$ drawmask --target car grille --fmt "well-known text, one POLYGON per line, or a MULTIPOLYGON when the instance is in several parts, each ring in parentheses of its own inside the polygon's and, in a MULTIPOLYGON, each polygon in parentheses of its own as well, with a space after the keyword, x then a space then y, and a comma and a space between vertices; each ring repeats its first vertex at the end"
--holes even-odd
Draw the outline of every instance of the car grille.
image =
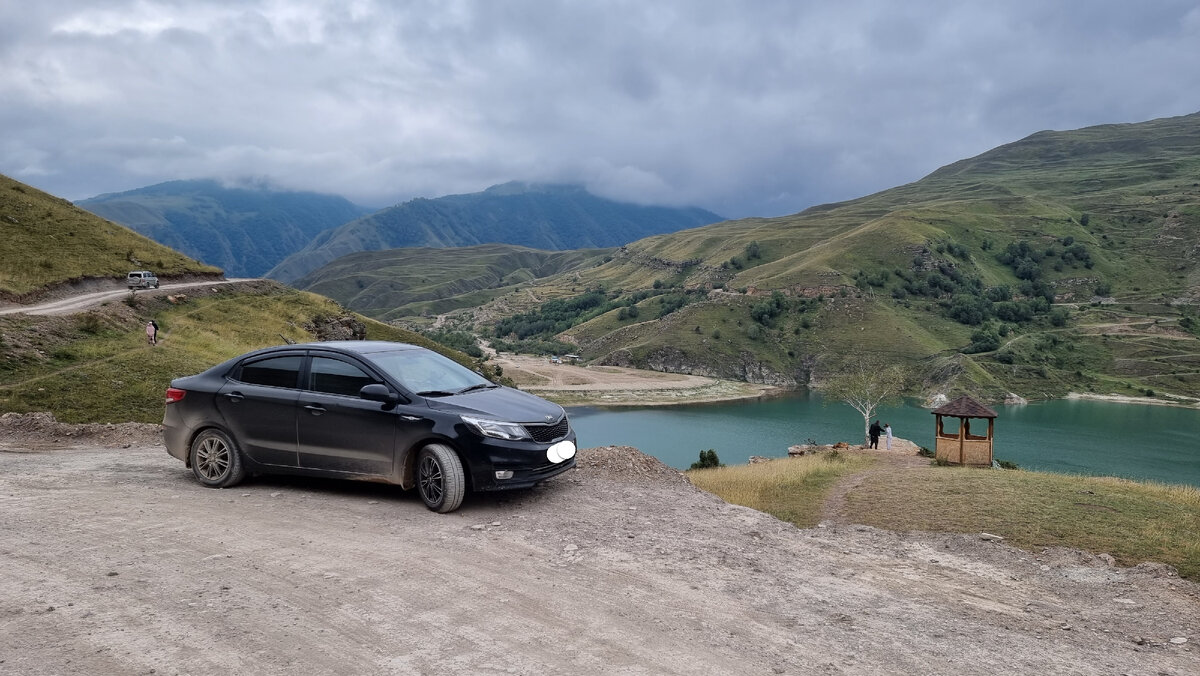
POLYGON ((564 415, 558 422, 547 425, 542 425, 528 424, 524 425, 525 429, 534 440, 540 443, 545 443, 557 441, 567 436, 569 429, 569 419, 564 415))

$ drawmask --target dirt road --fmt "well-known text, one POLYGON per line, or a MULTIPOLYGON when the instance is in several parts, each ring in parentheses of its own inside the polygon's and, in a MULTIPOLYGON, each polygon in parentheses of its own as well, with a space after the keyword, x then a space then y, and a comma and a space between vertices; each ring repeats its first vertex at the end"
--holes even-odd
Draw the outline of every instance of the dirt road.
POLYGON ((1061 551, 1036 556, 972 536, 901 535, 851 525, 802 530, 698 491, 672 470, 629 448, 582 449, 579 469, 530 491, 469 497, 462 510, 448 515, 431 514, 414 496, 386 486, 332 481, 260 478, 226 491, 201 488, 147 433, 99 426, 46 440, 7 434, 0 439, 0 672, 16 674, 565 674, 602 673, 641 674, 1194 674, 1200 672, 1200 590, 1160 566, 1114 569, 1094 557, 1061 551))
MULTIPOLYGON (((130 292, 128 288, 123 287, 70 295, 66 297, 31 305, 11 305, 0 307, 0 315, 21 313, 35 315, 60 315, 73 314, 104 303, 126 297, 130 292)), ((163 283, 158 289, 136 290, 136 294, 167 294, 174 291, 201 286, 212 286, 246 281, 250 279, 238 279, 194 281, 190 282, 163 283)))

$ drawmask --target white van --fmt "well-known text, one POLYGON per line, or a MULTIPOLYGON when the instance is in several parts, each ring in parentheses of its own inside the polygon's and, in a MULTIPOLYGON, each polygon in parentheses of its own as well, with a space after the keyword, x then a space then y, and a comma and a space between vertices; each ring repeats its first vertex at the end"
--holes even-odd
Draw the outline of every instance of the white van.
POLYGON ((153 288, 157 289, 159 286, 159 282, 156 276, 153 272, 142 270, 144 271, 132 271, 127 274, 127 287, 130 289, 145 288, 153 288))

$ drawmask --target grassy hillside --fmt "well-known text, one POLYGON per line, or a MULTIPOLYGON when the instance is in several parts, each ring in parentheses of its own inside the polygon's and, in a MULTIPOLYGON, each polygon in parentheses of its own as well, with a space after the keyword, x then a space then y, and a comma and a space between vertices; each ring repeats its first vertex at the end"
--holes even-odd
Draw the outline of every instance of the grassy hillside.
POLYGON ((107 194, 78 202, 79 206, 207 263, 222 267, 229 275, 239 277, 258 277, 289 255, 304 247, 318 234, 358 218, 369 211, 338 196, 304 192, 291 192, 254 188, 229 188, 210 180, 173 181, 126 192, 107 194))
POLYGON ((652 234, 675 231, 721 220, 717 215, 701 209, 645 206, 618 202, 595 196, 578 186, 512 183, 491 187, 483 192, 430 199, 416 199, 375 213, 320 235, 313 242, 269 271, 266 276, 291 283, 339 257, 357 252, 408 247, 463 247, 499 242, 546 250, 560 250, 617 246, 652 234))
POLYGON ((561 252, 541 251, 513 245, 489 244, 462 248, 408 248, 361 252, 339 258, 295 282, 293 286, 336 299, 350 309, 383 320, 418 314, 447 312, 459 308, 479 305, 511 291, 519 285, 567 271, 593 266, 612 253, 612 249, 589 249, 561 252))
POLYGON ((123 278, 130 269, 151 269, 161 277, 197 273, 219 275, 222 270, 198 262, 119 225, 106 221, 63 200, 4 176, 0 175, 0 271, 0 299, 15 300, 59 283, 90 278, 123 278))
POLYGON ((367 339, 390 340, 420 344, 436 350, 472 368, 487 368, 459 352, 439 346, 416 334, 348 313, 333 300, 268 282, 216 286, 172 302, 165 296, 140 296, 129 301, 115 302, 88 313, 59 317, 16 315, 0 317, 0 411, 50 411, 65 422, 160 422, 163 414, 163 394, 171 378, 193 374, 244 352, 285 342, 284 338, 299 342, 336 338, 336 332, 360 328, 367 339), (160 326, 160 344, 148 346, 142 329, 152 317, 160 326))
MULTIPOLYGON (((1200 311, 1200 114, 1136 124, 1112 125, 1062 132, 1043 132, 943 168, 919 181, 847 202, 819 206, 788 217, 732 221, 644 239, 621 248, 604 265, 536 283, 524 295, 537 301, 516 307, 517 295, 496 300, 510 310, 538 313, 538 302, 579 296, 582 289, 604 290, 613 306, 657 302, 636 299, 640 293, 675 294, 687 299, 660 319, 657 308, 619 321, 615 313, 585 318, 560 334, 593 360, 779 382, 819 382, 823 366, 844 355, 873 353, 915 365, 923 374, 926 391, 967 392, 995 399, 1010 391, 1031 398, 1058 396, 1072 390, 1200 397, 1200 311)), ((485 332, 495 325, 485 321, 476 327, 485 332)))

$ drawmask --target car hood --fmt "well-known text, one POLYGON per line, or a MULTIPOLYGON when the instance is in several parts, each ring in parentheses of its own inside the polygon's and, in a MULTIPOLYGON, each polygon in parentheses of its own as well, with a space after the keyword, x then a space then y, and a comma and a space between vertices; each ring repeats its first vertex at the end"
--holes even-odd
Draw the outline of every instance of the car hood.
POLYGON ((443 397, 430 398, 426 400, 430 408, 450 412, 510 422, 527 423, 548 423, 557 421, 564 413, 564 409, 559 405, 525 392, 504 386, 489 389, 477 390, 463 394, 443 397))

